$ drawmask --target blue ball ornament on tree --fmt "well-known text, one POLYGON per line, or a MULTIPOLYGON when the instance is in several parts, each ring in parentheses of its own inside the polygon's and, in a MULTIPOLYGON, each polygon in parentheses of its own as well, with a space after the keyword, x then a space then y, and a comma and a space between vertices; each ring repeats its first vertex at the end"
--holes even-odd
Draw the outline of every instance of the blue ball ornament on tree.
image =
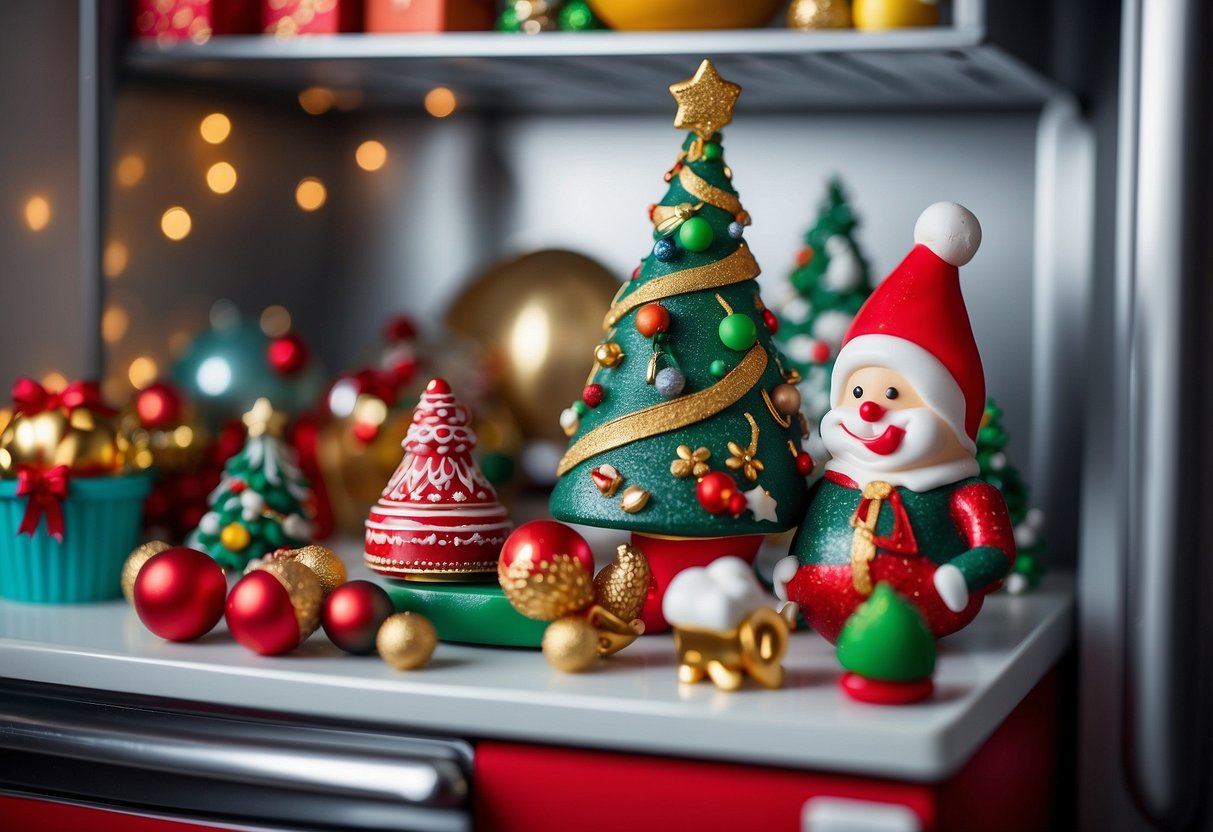
POLYGON ((653 254, 660 262, 670 262, 678 258, 680 252, 674 241, 668 238, 662 238, 654 243, 653 254))
POLYGON ((680 369, 673 367, 666 367, 658 372, 655 379, 655 388, 660 395, 667 398, 672 398, 681 394, 685 386, 686 380, 684 373, 680 369))

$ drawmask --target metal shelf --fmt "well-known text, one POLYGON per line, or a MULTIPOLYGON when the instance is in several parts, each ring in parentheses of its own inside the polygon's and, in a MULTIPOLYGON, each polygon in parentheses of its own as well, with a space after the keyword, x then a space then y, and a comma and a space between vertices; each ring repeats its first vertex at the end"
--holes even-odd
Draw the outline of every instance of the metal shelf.
POLYGON ((1038 107, 1058 90, 1052 82, 999 47, 985 43, 981 28, 942 28, 870 33, 847 30, 805 33, 778 29, 719 32, 551 33, 533 37, 495 33, 457 33, 434 35, 345 35, 281 40, 257 36, 216 37, 204 45, 137 42, 128 47, 124 63, 128 81, 182 83, 257 93, 290 93, 315 84, 362 91, 365 105, 388 107, 415 106, 427 91, 438 85, 454 88, 464 109, 518 113, 639 112, 669 108, 666 88, 671 80, 689 76, 702 56, 712 57, 723 75, 747 89, 738 107, 753 112, 792 112, 817 109, 1018 109, 1038 107))

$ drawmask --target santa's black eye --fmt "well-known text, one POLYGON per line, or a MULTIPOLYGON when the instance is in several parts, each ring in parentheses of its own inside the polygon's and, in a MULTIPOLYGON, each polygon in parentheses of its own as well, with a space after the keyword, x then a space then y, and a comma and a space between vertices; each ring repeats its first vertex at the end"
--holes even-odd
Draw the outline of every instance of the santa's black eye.
POLYGON ((886 398, 891 400, 899 397, 899 391, 894 387, 890 387, 886 389, 885 394, 886 398))
POLYGON ((861 386, 857 386, 852 390, 853 394, 856 399, 862 398, 863 394, 863 390, 861 386))

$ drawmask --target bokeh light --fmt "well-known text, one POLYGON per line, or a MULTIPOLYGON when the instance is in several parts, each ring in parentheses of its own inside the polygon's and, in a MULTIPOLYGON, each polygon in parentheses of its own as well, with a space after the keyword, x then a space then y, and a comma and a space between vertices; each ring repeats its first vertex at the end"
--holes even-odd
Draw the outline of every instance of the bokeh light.
POLYGON ((28 199, 24 207, 24 215, 26 223, 30 230, 37 232, 46 228, 51 219, 51 207, 49 202, 44 196, 36 195, 28 199))
POLYGON ((104 275, 109 278, 115 278, 119 276, 126 270, 129 260, 129 252, 127 247, 123 242, 114 240, 108 243, 103 251, 102 266, 104 275))
POLYGON ((290 330, 292 323, 291 315, 285 307, 276 304, 266 307, 261 313, 259 323, 262 331, 268 338, 277 338, 287 334, 290 330))
POLYGON ((237 172, 231 164, 225 161, 214 163, 206 173, 207 186, 216 194, 228 194, 237 184, 237 172))
POLYGON ((331 89, 321 86, 315 86, 302 90, 298 95, 298 100, 301 107, 304 111, 312 115, 321 115, 332 108, 336 98, 334 93, 331 89))
POLYGON ((362 169, 368 171, 375 171, 381 169, 387 161, 387 151, 385 146, 377 140, 368 140, 361 143, 356 150, 355 159, 358 166, 362 169))
POLYGON ((145 163, 140 155, 132 153, 124 156, 119 160, 116 170, 116 179, 119 185, 126 187, 132 187, 141 181, 145 173, 145 163))
POLYGON ((210 144, 219 144, 227 139, 231 131, 231 121, 225 114, 216 112, 208 115, 200 123, 199 130, 203 139, 210 144))
POLYGON ((297 186, 295 195, 298 206, 305 211, 314 211, 323 206, 327 198, 327 190, 319 179, 312 177, 307 177, 300 181, 297 186))
POLYGON ((126 309, 121 304, 112 303, 106 307, 103 313, 101 323, 102 338, 106 343, 113 344, 122 340, 129 328, 129 315, 126 309))
POLYGON ((454 92, 444 87, 436 87, 427 93, 424 100, 424 106, 427 113, 436 118, 444 118, 452 114, 456 110, 457 102, 454 92))
POLYGON ((128 369, 128 378, 131 384, 137 389, 142 389, 152 383, 157 377, 159 370, 155 361, 150 356, 139 356, 132 361, 128 369))
POLYGON ((166 210, 161 217, 161 229, 164 235, 171 240, 180 241, 189 235, 192 227, 192 220, 189 213, 183 207, 175 206, 166 210))

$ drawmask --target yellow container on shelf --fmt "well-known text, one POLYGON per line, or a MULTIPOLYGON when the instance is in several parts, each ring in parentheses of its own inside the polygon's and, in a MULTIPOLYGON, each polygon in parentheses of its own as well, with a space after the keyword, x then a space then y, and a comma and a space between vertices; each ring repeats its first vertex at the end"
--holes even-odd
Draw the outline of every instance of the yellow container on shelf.
POLYGON ((783 0, 748 0, 741 2, 734 0, 588 0, 593 12, 611 29, 630 31, 659 30, 687 30, 749 28, 766 26, 783 4, 783 0))

